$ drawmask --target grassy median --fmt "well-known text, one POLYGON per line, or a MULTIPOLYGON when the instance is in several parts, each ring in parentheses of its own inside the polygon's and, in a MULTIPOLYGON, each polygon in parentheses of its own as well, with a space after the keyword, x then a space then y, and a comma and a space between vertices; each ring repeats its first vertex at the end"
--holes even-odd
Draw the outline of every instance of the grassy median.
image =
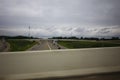
POLYGON ((58 45, 59 44, 67 48, 73 49, 76 48, 89 48, 102 47, 113 47, 120 46, 120 44, 116 43, 107 42, 95 41, 58 41, 58 45))
POLYGON ((37 43, 36 41, 32 41, 21 39, 8 39, 7 41, 10 45, 10 51, 24 51, 31 47, 37 43))

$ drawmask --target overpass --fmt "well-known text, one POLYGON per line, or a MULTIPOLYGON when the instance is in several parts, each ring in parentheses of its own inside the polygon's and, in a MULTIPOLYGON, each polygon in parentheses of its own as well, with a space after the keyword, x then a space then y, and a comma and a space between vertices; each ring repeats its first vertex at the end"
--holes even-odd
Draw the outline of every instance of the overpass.
POLYGON ((80 76, 95 74, 100 74, 116 72, 120 72, 120 47, 111 47, 107 48, 95 48, 77 49, 71 49, 57 50, 53 50, 35 51, 30 51, 12 52, 1 52, 0 55, 0 80, 6 80, 31 79, 42 79, 51 78, 55 78, 59 77, 59 78, 63 77, 80 76))

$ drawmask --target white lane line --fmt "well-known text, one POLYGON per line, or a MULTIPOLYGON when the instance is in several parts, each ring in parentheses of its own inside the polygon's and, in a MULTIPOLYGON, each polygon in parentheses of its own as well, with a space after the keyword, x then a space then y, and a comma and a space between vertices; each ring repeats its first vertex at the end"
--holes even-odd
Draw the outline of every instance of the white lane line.
POLYGON ((50 51, 51 49, 51 48, 49 44, 48 45, 48 41, 47 44, 49 48, 50 51))

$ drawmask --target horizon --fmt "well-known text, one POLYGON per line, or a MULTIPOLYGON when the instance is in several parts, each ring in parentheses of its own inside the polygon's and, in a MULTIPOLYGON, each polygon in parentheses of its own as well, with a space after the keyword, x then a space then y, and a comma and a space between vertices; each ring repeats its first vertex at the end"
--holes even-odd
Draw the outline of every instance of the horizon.
POLYGON ((73 39, 77 38, 75 39, 91 39, 89 40, 96 39, 102 39, 100 40, 105 39, 111 39, 112 41, 112 39, 116 40, 120 39, 120 37, 113 37, 115 36, 109 37, 84 37, 86 36, 82 37, 84 36, 79 37, 75 36, 56 36, 48 37, 46 36, 42 37, 38 37, 28 36, 20 35, 12 36, 4 35, 0 35, 1 40, 3 38, 10 37, 11 39, 14 38, 12 39, 16 38, 16 39, 20 37, 25 39, 25 36, 27 40, 27 38, 34 39, 60 39, 58 38, 67 39, 71 39, 69 38, 73 39))

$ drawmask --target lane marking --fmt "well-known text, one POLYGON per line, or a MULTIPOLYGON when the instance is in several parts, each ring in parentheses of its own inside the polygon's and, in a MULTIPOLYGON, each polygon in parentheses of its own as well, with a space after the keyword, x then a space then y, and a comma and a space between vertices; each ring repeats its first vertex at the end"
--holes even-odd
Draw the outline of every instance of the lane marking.
POLYGON ((51 48, 49 44, 48 43, 47 41, 48 48, 51 50, 51 48))

